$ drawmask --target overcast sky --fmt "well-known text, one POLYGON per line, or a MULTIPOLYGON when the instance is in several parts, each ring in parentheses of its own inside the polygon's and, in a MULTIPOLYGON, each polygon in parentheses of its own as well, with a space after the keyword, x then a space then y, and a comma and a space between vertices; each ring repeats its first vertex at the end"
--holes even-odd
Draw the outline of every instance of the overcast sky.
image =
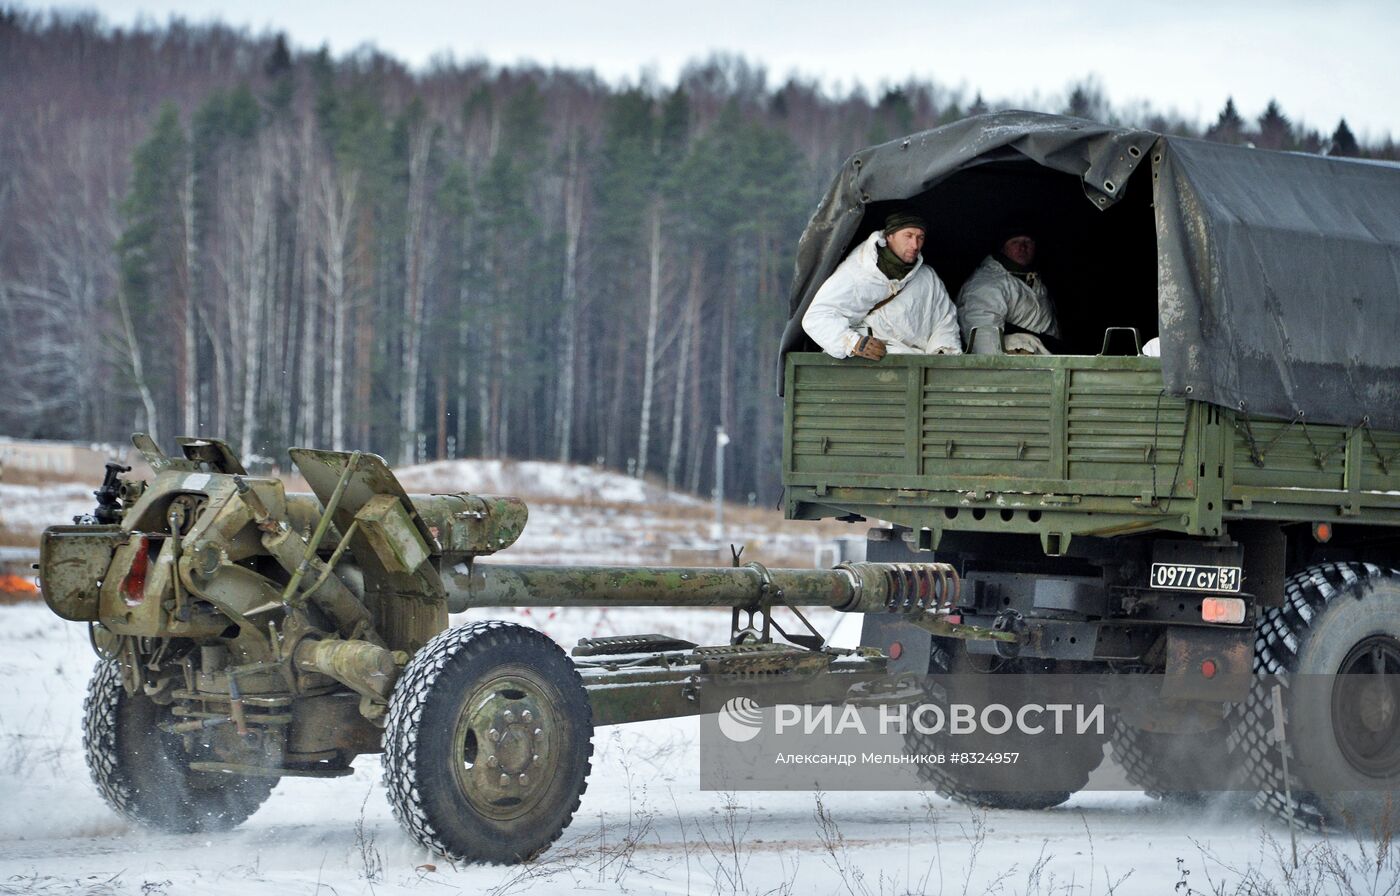
MULTIPOLYGON (((720 50, 738 53, 764 65, 774 86, 795 70, 833 89, 848 89, 858 80, 873 89, 913 77, 983 92, 991 100, 1058 102, 1072 81, 1095 75, 1117 108, 1144 100, 1202 122, 1212 121, 1230 94, 1245 118, 1254 119, 1274 96, 1289 116, 1329 133, 1343 115, 1360 138, 1376 140, 1400 131, 1400 3, 1371 0, 1175 0, 1171 5, 1121 0, 983 0, 863 3, 822 0, 525 0, 402 0, 391 2, 360 0, 104 0, 93 5, 113 24, 129 24, 144 16, 161 24, 175 12, 194 22, 217 18, 234 25, 285 31, 300 48, 328 44, 337 55, 368 42, 416 67, 445 50, 458 59, 483 58, 502 65, 523 61, 593 69, 610 81, 636 80, 644 69, 668 83, 687 62, 720 50)), ((31 3, 29 7, 75 7, 73 3, 31 3)))

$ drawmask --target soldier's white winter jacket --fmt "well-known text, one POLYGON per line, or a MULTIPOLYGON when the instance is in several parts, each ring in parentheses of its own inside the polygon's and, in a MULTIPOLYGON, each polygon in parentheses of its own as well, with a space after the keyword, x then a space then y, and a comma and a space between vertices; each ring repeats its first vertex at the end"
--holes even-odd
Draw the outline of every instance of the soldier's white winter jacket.
POLYGON ((1038 277, 1033 287, 1011 273, 992 256, 987 256, 965 283, 959 293, 958 311, 963 337, 970 341, 975 328, 987 326, 1005 329, 1007 322, 1035 334, 1043 334, 1058 338, 1060 334, 1047 288, 1038 277))
POLYGON ((838 358, 847 358, 858 339, 868 333, 883 341, 889 353, 962 354, 956 312, 945 286, 921 256, 903 280, 890 280, 876 266, 877 241, 882 234, 876 230, 843 260, 817 292, 803 317, 803 329, 827 353, 838 358), (872 312, 875 306, 893 294, 895 298, 872 312))

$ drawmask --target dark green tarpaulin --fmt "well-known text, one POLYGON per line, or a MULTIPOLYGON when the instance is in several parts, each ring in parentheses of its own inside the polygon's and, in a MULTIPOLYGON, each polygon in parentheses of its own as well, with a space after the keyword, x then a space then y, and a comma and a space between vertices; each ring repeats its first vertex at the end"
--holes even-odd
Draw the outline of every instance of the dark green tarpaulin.
POLYGON ((1010 112, 976 117, 858 152, 843 166, 806 229, 798 247, 783 353, 809 346, 799 322, 813 294, 855 240, 869 203, 915 198, 957 173, 989 162, 1029 162, 1081 178, 1086 202, 1105 210, 1122 197, 1131 174, 1144 161, 1152 166, 1157 248, 1158 318, 1167 391, 1264 416, 1349 425, 1366 421, 1378 428, 1400 430, 1400 166, 1221 145, 1035 113, 1010 112))

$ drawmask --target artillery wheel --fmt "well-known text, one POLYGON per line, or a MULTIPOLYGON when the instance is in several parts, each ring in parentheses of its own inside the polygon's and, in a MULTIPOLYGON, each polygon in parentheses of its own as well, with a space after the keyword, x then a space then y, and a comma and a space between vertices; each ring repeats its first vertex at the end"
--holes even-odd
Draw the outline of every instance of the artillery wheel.
POLYGON ((391 698, 384 740, 384 779, 394 814, 415 840, 430 850, 457 861, 513 864, 537 856, 558 838, 578 807, 590 770, 592 719, 590 702, 571 660, 555 643, 538 631, 514 624, 488 620, 440 632, 411 659, 391 698))
MULTIPOLYGON (((977 739, 977 735, 924 734, 911 728, 906 735, 906 750, 912 754, 948 754, 965 751, 1020 752, 1017 763, 1006 765, 938 764, 918 763, 918 776, 942 795, 966 804, 985 808, 1035 810, 1057 806, 1086 784, 1090 773, 1103 761, 1106 736, 1091 734, 1060 739, 1053 750, 1011 733, 977 739), (1024 790, 1024 782, 1048 779, 1075 782, 1072 788, 1048 790, 1024 790)), ((1028 683, 1031 677, 1019 661, 1008 661, 995 673, 979 673, 973 668, 960 642, 934 637, 928 670, 931 675, 1005 674, 1019 676, 1028 683)), ((939 695, 929 694, 930 700, 945 702, 939 695)), ((1034 701, 1035 695, 1027 692, 1027 698, 1034 701)))
POLYGON ((173 718, 167 709, 139 693, 130 696, 123 687, 120 663, 108 660, 97 663, 84 700, 84 748, 88 768, 104 800, 123 817, 145 826, 176 833, 225 831, 241 824, 261 806, 277 783, 277 778, 248 777, 191 771, 188 766, 193 757, 185 750, 181 736, 162 732, 159 727, 173 718))
POLYGON ((1400 599, 1400 573, 1367 563, 1322 563, 1302 570, 1286 581, 1284 606, 1266 610, 1258 622, 1254 662, 1255 680, 1247 700, 1231 707, 1231 746, 1240 753, 1251 784, 1259 790, 1254 801, 1261 808, 1286 819, 1291 805, 1294 820, 1314 830, 1390 830, 1400 817, 1400 599), (1289 755, 1286 791, 1280 747, 1269 734, 1274 727, 1271 682, 1281 685, 1289 755))

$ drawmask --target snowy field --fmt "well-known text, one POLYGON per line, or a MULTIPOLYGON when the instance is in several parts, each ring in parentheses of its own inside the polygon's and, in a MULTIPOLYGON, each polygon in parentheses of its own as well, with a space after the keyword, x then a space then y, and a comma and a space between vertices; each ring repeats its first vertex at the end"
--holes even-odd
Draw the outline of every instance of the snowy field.
MULTIPOLYGON (((81 751, 81 702, 94 660, 84 626, 61 621, 40 604, 0 606, 0 893, 75 894, 458 894, 552 893, 889 894, 1394 894, 1400 891, 1396 857, 1384 842, 1300 835, 1298 870, 1291 866, 1288 830, 1229 799, 1210 809, 1179 809, 1134 793, 1084 792, 1054 810, 1026 813, 973 810, 925 793, 724 793, 699 791, 698 721, 668 720, 599 729, 589 787, 573 824, 554 848, 528 867, 454 867, 414 846, 389 813, 376 756, 360 757, 352 777, 333 780, 286 779, 254 817, 233 834, 180 836, 148 833, 125 823, 104 805, 88 777, 81 751)), ((711 506, 633 480, 550 465, 503 471, 482 462, 452 462, 405 470, 408 490, 553 493, 553 502, 532 501, 532 522, 523 540, 501 560, 614 563, 664 562, 668 544, 707 548, 711 506)), ((722 611, 573 610, 508 611, 501 616, 541 628, 566 646, 584 636, 659 631, 713 644, 725 640, 729 616, 722 611)), ((0 519, 14 532, 87 509, 92 484, 41 495, 9 488, 0 492, 0 519)), ((728 540, 766 540, 760 554, 788 553, 805 566, 822 533, 800 523, 772 523, 769 515, 735 513, 728 540)), ((838 617, 827 613, 816 624, 829 631, 838 617)))
MULTIPOLYGON (((1134 793, 1080 793, 1066 805, 1044 812, 975 811, 926 793, 762 793, 717 793, 698 790, 698 724, 693 718, 600 728, 590 783, 575 821, 555 847, 530 867, 452 867, 413 844, 393 819, 384 796, 377 756, 360 757, 352 777, 326 781, 286 779, 251 820, 233 834, 180 836, 149 833, 128 825, 105 807, 88 778, 81 752, 80 720, 83 691, 93 660, 85 630, 33 604, 0 608, 0 791, 0 894, 400 894, 611 893, 980 894, 1395 893, 1394 857, 1377 869, 1373 844, 1302 836, 1298 875, 1289 881, 1287 830, 1246 810, 1181 811, 1134 793)), ((654 628, 635 611, 613 611, 600 623, 598 611, 563 611, 543 623, 561 641, 611 627, 654 628)), ((724 630, 722 613, 668 613, 676 632, 701 637, 724 630)))

